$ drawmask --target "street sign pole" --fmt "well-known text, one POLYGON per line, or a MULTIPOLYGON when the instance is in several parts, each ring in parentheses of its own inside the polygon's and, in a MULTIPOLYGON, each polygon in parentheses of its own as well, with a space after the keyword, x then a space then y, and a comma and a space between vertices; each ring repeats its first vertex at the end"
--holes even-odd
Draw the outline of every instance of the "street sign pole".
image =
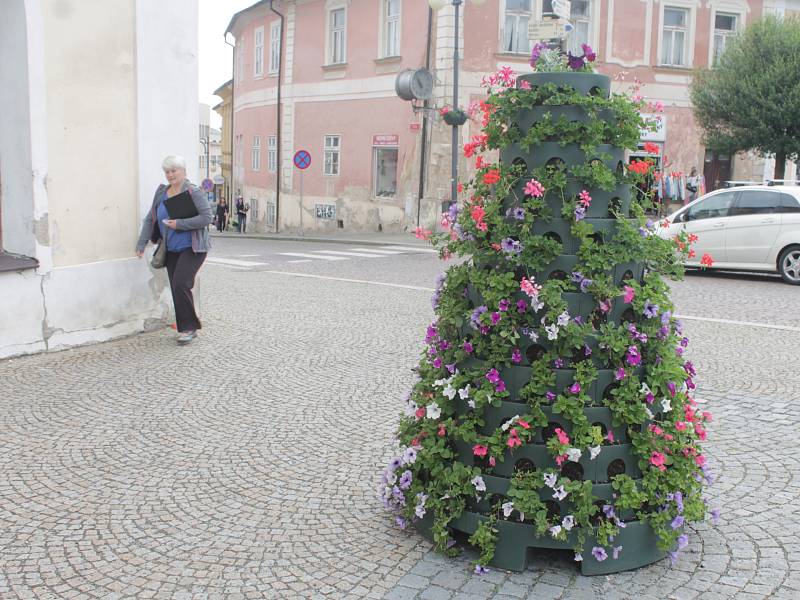
POLYGON ((303 181, 304 169, 300 169, 300 180, 299 184, 300 196, 300 220, 301 236, 304 236, 303 219, 303 181))
POLYGON ((303 213, 303 173, 311 165, 311 157, 309 152, 305 150, 298 150, 293 157, 293 162, 296 168, 300 169, 300 179, 299 183, 300 201, 299 205, 300 211, 300 221, 301 235, 304 236, 303 213))

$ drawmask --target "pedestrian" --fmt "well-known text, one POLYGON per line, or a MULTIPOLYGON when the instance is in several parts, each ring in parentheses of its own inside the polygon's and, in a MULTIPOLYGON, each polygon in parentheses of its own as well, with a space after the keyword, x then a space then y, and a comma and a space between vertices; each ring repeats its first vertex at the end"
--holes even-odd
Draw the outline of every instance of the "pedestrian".
POLYGON ((697 174, 697 167, 692 167, 691 171, 686 183, 686 188, 688 192, 687 197, 684 202, 684 205, 690 203, 697 198, 697 192, 699 188, 700 182, 700 178, 697 174))
POLYGON ((174 305, 179 344, 187 344, 195 338, 201 325, 195 310, 192 291, 197 273, 204 261, 210 246, 207 226, 213 221, 213 213, 206 194, 186 178, 186 162, 182 156, 170 155, 163 160, 162 167, 168 183, 159 185, 155 192, 151 208, 144 219, 136 249, 137 256, 141 258, 148 240, 156 243, 159 239, 166 240, 166 265, 174 305), (171 220, 163 202, 169 198, 188 190, 198 215, 188 218, 171 220))
POLYGON ((243 198, 239 196, 236 203, 238 230, 239 233, 246 233, 246 227, 247 213, 250 209, 249 205, 245 204, 243 198))
POLYGON ((225 199, 221 198, 217 206, 216 211, 217 228, 219 232, 223 232, 226 228, 227 222, 228 207, 225 199))

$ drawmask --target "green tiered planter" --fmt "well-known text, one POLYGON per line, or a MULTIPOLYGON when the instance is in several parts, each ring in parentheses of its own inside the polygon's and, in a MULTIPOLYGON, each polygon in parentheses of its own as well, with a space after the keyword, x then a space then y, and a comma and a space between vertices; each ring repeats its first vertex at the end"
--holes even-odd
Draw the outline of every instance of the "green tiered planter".
MULTIPOLYGON (((587 392, 592 401, 583 410, 590 422, 614 433, 615 444, 602 446, 600 454, 592 461, 585 451, 579 463, 566 462, 561 470, 571 478, 592 481, 594 496, 611 501, 613 491, 609 480, 615 475, 624 473, 635 479, 641 479, 639 459, 634 453, 626 427, 613 427, 611 411, 602 405, 603 398, 615 384, 614 373, 607 365, 597 363, 598 377, 587 392)), ((489 500, 504 495, 516 470, 531 470, 537 468, 557 468, 544 443, 556 426, 570 433, 570 423, 547 407, 543 409, 548 420, 547 427, 538 431, 531 442, 513 450, 506 450, 504 458, 493 467, 477 462, 469 445, 458 444, 458 460, 467 466, 481 466, 489 500)), ((617 515, 626 522, 613 544, 625 548, 618 558, 598 562, 590 553, 597 540, 588 537, 582 554, 581 571, 584 575, 607 574, 636 568, 664 558, 666 553, 657 548, 657 537, 647 523, 638 521, 632 513, 617 515)), ((492 564, 499 568, 517 571, 525 570, 530 553, 538 548, 571 550, 575 543, 574 530, 565 542, 537 535, 534 526, 512 520, 499 520, 497 545, 492 564)), ((624 149, 601 145, 588 157, 578 146, 544 142, 526 151, 515 144, 501 149, 501 162, 524 164, 527 170, 561 161, 565 167, 596 158, 614 170, 623 169, 624 149)), ((552 237, 562 242, 562 254, 534 276, 541 283, 552 277, 568 278, 576 266, 579 241, 570 235, 570 222, 562 218, 561 193, 545 193, 545 200, 556 218, 534 224, 534 232, 552 237)), ((593 199, 585 220, 593 225, 597 240, 610 239, 617 230, 612 208, 627 216, 632 194, 627 186, 621 185, 610 192, 597 189, 588 190, 593 199)), ((524 414, 525 404, 518 394, 530 379, 531 367, 523 365, 504 369, 500 374, 511 396, 497 407, 488 407, 484 415, 485 424, 480 433, 489 433, 515 415, 524 414)), ((550 83, 575 89, 585 94, 609 95, 610 79, 604 75, 573 73, 535 73, 520 77, 518 82, 527 81, 533 87, 550 83)), ((578 106, 543 106, 520 112, 515 123, 522 134, 547 112, 554 120, 563 117, 571 121, 588 121, 586 110, 578 106)), ((450 525, 453 530, 472 535, 486 517, 490 501, 471 502, 464 514, 450 525)), ((589 319, 597 305, 589 294, 567 293, 563 295, 571 315, 589 319)), ((614 283, 620 285, 626 279, 642 280, 643 264, 618 264, 613 271, 614 283)), ((629 307, 618 300, 604 318, 616 323, 634 320, 629 307)), ((555 369, 554 393, 560 393, 574 382, 574 369, 555 369)), ((552 510, 564 515, 571 513, 569 499, 559 502, 553 500, 551 490, 543 489, 542 498, 552 510)), ((480 290, 470 285, 466 292, 474 308, 484 303, 480 290)), ((524 356, 533 345, 547 349, 547 341, 520 343, 524 356)), ((486 366, 478 357, 458 365, 462 369, 486 366)), ((431 526, 431 515, 426 516, 415 525, 425 534, 431 526)), ((567 198, 576 194, 585 187, 571 181, 566 190, 567 198)), ((585 341, 590 348, 596 348, 597 340, 591 335, 585 341)), ((523 184, 529 177, 522 177, 516 193, 521 197, 523 184)), ((460 333, 465 337, 475 332, 465 325, 460 333)), ((459 414, 465 414, 468 409, 465 402, 460 401, 459 414)), ((597 115, 610 119, 610 113, 601 111, 597 115)))

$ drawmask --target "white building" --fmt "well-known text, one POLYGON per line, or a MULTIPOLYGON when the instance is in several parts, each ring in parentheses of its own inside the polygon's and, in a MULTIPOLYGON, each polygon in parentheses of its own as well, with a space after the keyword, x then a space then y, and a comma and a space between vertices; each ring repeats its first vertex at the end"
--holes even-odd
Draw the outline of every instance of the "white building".
MULTIPOLYGON (((192 0, 85 0, 69 2, 42 0, 1 0, 0 5, 0 251, 0 357, 49 350, 108 339, 161 325, 172 309, 165 274, 151 269, 147 260, 136 259, 134 251, 142 216, 149 210, 155 188, 163 178, 160 164, 166 154, 194 155, 197 131, 197 3, 192 0)), ((189 178, 196 179, 196 162, 189 161, 189 178)))

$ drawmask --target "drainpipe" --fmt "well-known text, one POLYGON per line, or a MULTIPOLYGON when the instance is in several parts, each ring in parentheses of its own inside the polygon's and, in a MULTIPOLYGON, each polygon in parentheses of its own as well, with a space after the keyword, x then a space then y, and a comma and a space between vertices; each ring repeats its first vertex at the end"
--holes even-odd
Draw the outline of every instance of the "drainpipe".
MULTIPOLYGON (((428 112, 423 109, 423 119, 421 135, 421 148, 418 202, 417 217, 416 221, 417 227, 420 227, 420 219, 421 203, 424 195, 425 181, 426 148, 427 136, 428 112)), ((426 54, 425 67, 428 71, 430 67, 431 50, 433 9, 429 8, 428 16, 426 54)), ((425 109, 429 108, 429 100, 426 99, 423 105, 425 109)))
POLYGON ((233 216, 234 197, 234 162, 235 158, 234 149, 235 129, 234 131, 235 105, 235 83, 236 73, 235 69, 236 63, 236 50, 235 45, 229 43, 227 37, 227 30, 224 35, 224 42, 233 48, 232 54, 231 103, 230 109, 231 113, 230 152, 231 167, 230 180, 228 183, 228 188, 229 196, 227 200, 228 204, 229 218, 233 216))
POLYGON ((279 226, 280 204, 279 202, 282 173, 282 150, 281 141, 282 137, 281 133, 282 129, 281 122, 281 96, 282 74, 282 67, 284 15, 276 10, 273 5, 274 0, 270 0, 270 10, 280 18, 278 68, 277 95, 276 114, 277 112, 276 138, 277 150, 276 189, 275 231, 277 234, 279 226))

